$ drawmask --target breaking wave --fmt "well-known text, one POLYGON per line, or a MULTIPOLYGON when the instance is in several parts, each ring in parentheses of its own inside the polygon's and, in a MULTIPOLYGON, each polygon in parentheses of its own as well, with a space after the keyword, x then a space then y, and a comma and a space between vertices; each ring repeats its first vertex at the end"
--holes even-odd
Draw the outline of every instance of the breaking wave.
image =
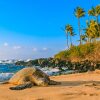
POLYGON ((0 73, 0 82, 9 80, 13 75, 15 73, 0 73))

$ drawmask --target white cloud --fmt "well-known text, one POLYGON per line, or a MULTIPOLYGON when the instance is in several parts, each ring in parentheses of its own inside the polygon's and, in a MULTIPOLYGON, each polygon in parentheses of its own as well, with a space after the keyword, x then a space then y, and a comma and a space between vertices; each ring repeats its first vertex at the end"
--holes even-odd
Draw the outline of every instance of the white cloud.
POLYGON ((21 49, 21 46, 14 46, 13 49, 18 50, 16 49, 21 49))
POLYGON ((46 51, 49 49, 45 47, 41 50, 46 51))
POLYGON ((6 42, 3 44, 6 48, 8 45, 8 43, 6 42))
POLYGON ((37 50, 37 48, 33 48, 33 51, 36 52, 37 50))

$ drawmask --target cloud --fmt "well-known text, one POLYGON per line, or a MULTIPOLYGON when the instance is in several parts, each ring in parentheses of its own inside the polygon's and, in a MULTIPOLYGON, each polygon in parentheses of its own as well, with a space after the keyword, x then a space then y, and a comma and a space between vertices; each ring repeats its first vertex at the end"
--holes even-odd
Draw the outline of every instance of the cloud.
POLYGON ((18 50, 16 49, 21 49, 21 46, 14 46, 13 49, 18 50))
POLYGON ((35 53, 38 49, 37 48, 33 48, 33 50, 35 53))
POLYGON ((8 45, 8 43, 6 42, 3 44, 6 48, 8 45))
POLYGON ((49 49, 45 47, 41 50, 46 51, 49 49))

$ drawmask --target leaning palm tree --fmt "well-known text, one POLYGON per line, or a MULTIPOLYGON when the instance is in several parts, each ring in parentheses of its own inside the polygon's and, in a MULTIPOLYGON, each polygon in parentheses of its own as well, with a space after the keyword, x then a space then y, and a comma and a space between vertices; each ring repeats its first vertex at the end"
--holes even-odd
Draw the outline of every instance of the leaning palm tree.
POLYGON ((97 7, 91 7, 93 8, 89 10, 88 13, 90 16, 95 16, 96 18, 97 23, 98 21, 98 17, 100 14, 100 5, 95 6, 97 7))
POLYGON ((80 22, 80 18, 85 16, 85 12, 83 8, 79 7, 77 7, 74 11, 75 15, 78 19, 78 23, 79 31, 80 41, 80 45, 81 43, 81 33, 80 22))
POLYGON ((72 41, 71 37, 74 36, 73 27, 69 24, 67 25, 66 26, 67 36, 70 35, 70 41, 72 47, 72 41))

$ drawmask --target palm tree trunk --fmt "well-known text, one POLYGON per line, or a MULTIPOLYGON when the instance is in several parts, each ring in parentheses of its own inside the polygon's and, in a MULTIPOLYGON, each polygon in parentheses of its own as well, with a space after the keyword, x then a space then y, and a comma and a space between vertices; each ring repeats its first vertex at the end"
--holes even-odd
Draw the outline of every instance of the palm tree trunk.
POLYGON ((96 16, 96 20, 98 24, 98 16, 96 16))
POLYGON ((92 40, 90 37, 90 42, 91 44, 92 40))
POLYGON ((86 38, 88 38, 87 43, 91 42, 90 41, 89 37, 86 38))
POLYGON ((80 42, 80 46, 82 42, 81 41, 81 34, 80 23, 80 18, 78 18, 78 24, 79 30, 80 42))
POLYGON ((72 42, 71 35, 70 36, 70 44, 71 42, 70 48, 72 46, 72 42))
POLYGON ((67 37, 67 46, 69 49, 68 38, 68 31, 66 35, 67 37))

